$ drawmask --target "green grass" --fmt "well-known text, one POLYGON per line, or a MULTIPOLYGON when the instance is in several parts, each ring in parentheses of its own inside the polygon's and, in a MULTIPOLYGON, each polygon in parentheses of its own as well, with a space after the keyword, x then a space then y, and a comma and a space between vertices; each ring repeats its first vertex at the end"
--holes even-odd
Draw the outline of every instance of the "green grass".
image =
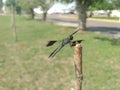
POLYGON ((101 16, 97 17, 92 17, 96 19, 100 19, 113 20, 118 21, 119 19, 119 17, 110 17, 101 16))
MULTIPOLYGON (((74 51, 68 46, 64 47, 53 59, 48 59, 48 56, 57 45, 48 48, 44 45, 50 40, 59 39, 59 40, 65 37, 74 31, 74 28, 68 28, 55 25, 53 23, 49 22, 44 22, 37 20, 32 20, 17 16, 16 18, 17 28, 18 42, 15 43, 13 40, 11 27, 10 24, 10 17, 8 16, 0 16, 0 90, 69 90, 74 87, 74 78, 75 78, 74 74, 73 55, 74 51)), ((120 42, 117 40, 113 40, 112 38, 102 35, 93 33, 93 32, 86 31, 84 32, 80 32, 75 35, 75 39, 82 39, 86 40, 82 43, 83 49, 83 77, 84 75, 83 84, 83 90, 120 90, 120 60, 120 42)))

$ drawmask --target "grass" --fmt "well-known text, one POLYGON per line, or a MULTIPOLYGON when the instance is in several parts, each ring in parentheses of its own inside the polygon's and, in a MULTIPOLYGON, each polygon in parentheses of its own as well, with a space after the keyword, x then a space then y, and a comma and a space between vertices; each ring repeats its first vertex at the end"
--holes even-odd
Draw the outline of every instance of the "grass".
POLYGON ((97 17, 91 17, 96 19, 100 19, 113 20, 118 21, 119 19, 119 17, 108 17, 104 16, 101 16, 97 17))
MULTIPOLYGON (((48 48, 44 47, 48 40, 52 40, 57 39, 59 40, 65 37, 74 31, 74 28, 72 28, 68 27, 68 28, 55 25, 51 22, 44 22, 37 20, 32 20, 17 16, 16 18, 17 28, 18 42, 15 43, 13 40, 11 27, 10 24, 10 17, 8 16, 0 16, 0 90, 69 90, 74 87, 74 80, 75 76, 74 75, 73 54, 73 49, 72 49, 68 46, 64 47, 53 59, 48 59, 48 56, 57 45, 48 48)), ((120 70, 120 54, 119 56, 120 50, 120 43, 118 40, 114 40, 111 38, 100 34, 96 34, 92 32, 86 31, 84 32, 80 32, 75 35, 75 39, 82 39, 86 40, 82 43, 83 49, 83 71, 84 75, 83 84, 83 90, 120 90, 120 76, 119 78, 120 70)))
MULTIPOLYGON (((100 16, 95 16, 89 17, 88 15, 88 19, 91 18, 95 19, 108 20, 119 21, 119 17, 110 17, 103 15, 98 15, 100 16)), ((77 19, 77 15, 61 15, 63 16, 59 16, 63 18, 69 18, 77 20, 75 19, 77 19)))

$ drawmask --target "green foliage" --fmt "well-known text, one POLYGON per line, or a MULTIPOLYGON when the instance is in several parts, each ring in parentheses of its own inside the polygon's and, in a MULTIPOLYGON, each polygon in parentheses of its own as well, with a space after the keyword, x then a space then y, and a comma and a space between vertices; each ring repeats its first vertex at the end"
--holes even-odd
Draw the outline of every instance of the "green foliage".
POLYGON ((102 0, 75 0, 76 2, 82 5, 84 5, 88 7, 89 6, 95 3, 100 2, 100 3, 104 1, 102 0))
POLYGON ((36 1, 37 0, 18 0, 16 1, 18 5, 19 6, 24 10, 29 11, 30 8, 33 8, 37 6, 38 5, 36 1))
POLYGON ((113 7, 116 9, 120 9, 120 0, 111 0, 113 1, 112 4, 113 2, 113 7))
POLYGON ((20 15, 21 13, 21 8, 18 4, 17 0, 6 0, 6 3, 5 3, 7 7, 9 7, 10 10, 11 8, 11 4, 14 8, 15 11, 16 9, 16 13, 20 15))
MULTIPOLYGON (((75 1, 73 0, 61 0, 61 2, 69 3, 75 1)), ((58 0, 58 1, 59 1, 60 0, 58 0)))
POLYGON ((11 6, 11 5, 15 6, 16 4, 15 0, 7 0, 6 3, 7 6, 11 6))
POLYGON ((46 11, 53 5, 55 0, 38 0, 39 5, 42 7, 43 11, 46 11))
POLYGON ((34 17, 33 7, 34 8, 40 6, 41 6, 41 7, 43 11, 43 12, 47 13, 48 9, 53 5, 54 1, 55 0, 18 0, 16 1, 19 7, 20 6, 22 9, 23 10, 27 12, 29 15, 30 13, 33 19, 34 17))
POLYGON ((31 9, 29 8, 34 8, 40 6, 41 6, 43 10, 47 9, 51 6, 51 2, 52 4, 54 0, 17 0, 18 5, 22 7, 22 9, 27 10, 31 9))
POLYGON ((19 16, 21 13, 21 7, 20 6, 16 6, 16 12, 19 16))
POLYGON ((88 10, 109 10, 113 9, 112 4, 112 3, 107 0, 102 0, 101 2, 97 1, 99 2, 94 2, 89 6, 88 10))
POLYGON ((0 11, 1 9, 3 5, 3 4, 2 0, 0 0, 0 11))

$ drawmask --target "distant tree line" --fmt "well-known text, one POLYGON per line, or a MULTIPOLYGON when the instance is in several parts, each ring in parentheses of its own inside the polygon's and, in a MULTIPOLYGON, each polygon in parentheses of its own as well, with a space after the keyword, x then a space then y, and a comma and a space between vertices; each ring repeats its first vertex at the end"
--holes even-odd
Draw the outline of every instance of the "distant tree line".
MULTIPOLYGON (((41 7, 43 11, 43 20, 46 21, 47 16, 47 12, 50 7, 54 4, 54 2, 58 1, 66 3, 69 3, 75 1, 76 3, 76 8, 78 16, 78 20, 79 26, 81 29, 82 30, 86 30, 86 23, 87 13, 86 15, 87 10, 101 10, 99 9, 105 10, 120 9, 120 0, 7 0, 6 3, 6 4, 8 7, 12 4, 14 4, 14 7, 16 11, 16 13, 20 15, 22 10, 23 11, 24 11, 32 17, 30 18, 34 18, 35 15, 33 9, 34 8, 38 6, 42 6, 41 7)), ((109 15, 111 13, 108 13, 108 17, 109 15)))
POLYGON ((0 0, 0 13, 2 10, 3 4, 2 0, 0 0))

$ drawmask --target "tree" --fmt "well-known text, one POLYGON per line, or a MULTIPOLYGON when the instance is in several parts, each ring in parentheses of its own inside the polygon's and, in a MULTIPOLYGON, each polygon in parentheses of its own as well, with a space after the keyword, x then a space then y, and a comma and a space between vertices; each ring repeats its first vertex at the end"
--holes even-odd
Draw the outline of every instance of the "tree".
POLYGON ((113 6, 114 8, 119 9, 120 9, 120 0, 112 0, 113 6))
POLYGON ((81 29, 82 30, 86 30, 86 21, 87 15, 86 17, 86 12, 89 7, 90 6, 94 4, 96 1, 96 3, 99 2, 100 3, 104 0, 75 0, 76 2, 76 7, 78 14, 78 20, 79 26, 81 29))
POLYGON ((2 0, 0 0, 0 11, 1 11, 3 4, 2 0))
POLYGON ((39 5, 40 5, 43 11, 43 21, 46 21, 47 17, 47 12, 52 5, 53 5, 56 0, 37 0, 39 1, 39 5))
POLYGON ((43 20, 46 21, 47 16, 47 12, 48 10, 53 4, 55 0, 17 0, 18 6, 22 6, 20 7, 27 12, 27 13, 31 15, 32 18, 34 18, 34 13, 33 9, 38 6, 42 6, 41 7, 43 11, 43 20))
POLYGON ((6 4, 9 8, 10 6, 11 12, 11 21, 13 33, 14 40, 16 43, 17 39, 16 26, 15 23, 15 8, 16 4, 15 0, 7 0, 6 4))
POLYGON ((21 13, 21 8, 23 10, 28 14, 29 14, 32 19, 33 19, 35 15, 34 14, 34 10, 33 12, 34 6, 35 8, 38 4, 37 0, 16 0, 17 5, 16 9, 18 12, 16 13, 21 13))
POLYGON ((89 7, 88 9, 92 11, 93 10, 109 10, 107 14, 109 18, 110 16, 111 10, 113 9, 112 2, 109 1, 111 0, 103 0, 103 2, 97 2, 96 4, 96 2, 90 6, 89 7))
POLYGON ((86 30, 86 21, 87 17, 86 12, 90 6, 94 5, 96 3, 100 3, 98 4, 102 3, 103 0, 62 0, 60 1, 64 2, 62 1, 67 2, 75 1, 76 3, 76 8, 78 16, 78 24, 80 25, 78 25, 81 29, 82 30, 86 30))
POLYGON ((16 6, 16 13, 19 15, 21 15, 21 6, 16 6))

